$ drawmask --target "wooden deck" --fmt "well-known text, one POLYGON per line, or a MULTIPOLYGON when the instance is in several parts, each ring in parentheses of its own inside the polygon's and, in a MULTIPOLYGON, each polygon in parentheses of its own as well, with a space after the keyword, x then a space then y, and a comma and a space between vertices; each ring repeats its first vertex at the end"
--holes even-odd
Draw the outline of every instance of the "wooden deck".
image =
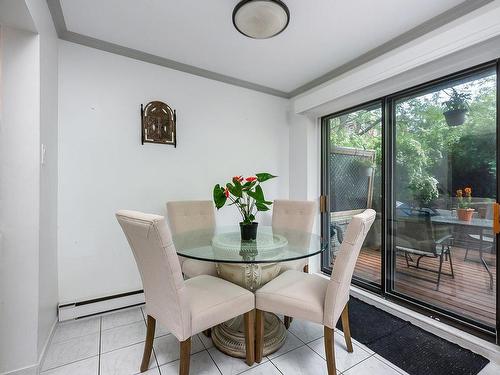
MULTIPOLYGON (((493 290, 490 289, 490 282, 488 274, 482 264, 474 261, 479 259, 478 252, 473 250, 469 252, 468 260, 464 261, 465 249, 457 247, 452 247, 452 257, 455 274, 455 278, 442 274, 441 281, 438 291, 436 287, 437 274, 429 271, 407 267, 403 256, 397 256, 395 280, 395 290, 417 299, 454 312, 493 327, 495 326, 496 277, 495 256, 491 254, 485 254, 485 259, 491 264, 490 268, 494 276, 493 290)), ((356 267, 355 275, 364 279, 380 283, 380 251, 366 248, 361 251, 356 267)), ((427 258, 421 260, 421 266, 438 270, 439 260, 427 258)), ((449 262, 444 261, 443 272, 449 273, 449 262)))

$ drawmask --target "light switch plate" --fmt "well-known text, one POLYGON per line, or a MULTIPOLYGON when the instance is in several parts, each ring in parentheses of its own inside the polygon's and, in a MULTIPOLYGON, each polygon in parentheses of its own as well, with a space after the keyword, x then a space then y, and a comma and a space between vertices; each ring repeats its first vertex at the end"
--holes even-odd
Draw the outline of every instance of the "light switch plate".
POLYGON ((44 165, 45 163, 46 148, 44 144, 41 144, 41 165, 44 165))

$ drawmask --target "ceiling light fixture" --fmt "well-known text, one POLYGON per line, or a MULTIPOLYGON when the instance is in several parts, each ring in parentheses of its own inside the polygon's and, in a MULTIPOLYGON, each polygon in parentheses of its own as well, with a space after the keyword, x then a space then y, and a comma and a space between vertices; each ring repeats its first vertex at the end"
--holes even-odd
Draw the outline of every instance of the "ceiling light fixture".
POLYGON ((290 13, 288 8, 281 0, 241 0, 234 9, 232 17, 234 26, 239 32, 248 37, 256 39, 265 39, 273 37, 285 30, 288 25, 290 18, 290 13))

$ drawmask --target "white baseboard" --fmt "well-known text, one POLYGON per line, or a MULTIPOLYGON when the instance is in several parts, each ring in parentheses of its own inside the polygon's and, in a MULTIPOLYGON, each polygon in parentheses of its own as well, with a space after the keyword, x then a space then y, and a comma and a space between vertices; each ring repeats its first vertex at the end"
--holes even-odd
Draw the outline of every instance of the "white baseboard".
POLYGON ((65 321, 101 313, 144 303, 144 293, 138 293, 129 295, 110 296, 109 298, 86 302, 77 302, 73 304, 65 304, 59 306, 59 321, 65 321))
POLYGON ((52 340, 58 320, 57 316, 53 323, 48 336, 38 359, 38 366, 37 375, 40 371, 42 365, 47 353, 47 350, 52 340))
POLYGON ((45 342, 42 350, 38 359, 38 363, 15 370, 7 372, 1 373, 0 375, 37 375, 40 373, 40 369, 44 359, 45 359, 46 353, 51 341, 54 334, 56 325, 58 320, 57 321, 57 317, 52 324, 49 334, 45 342))

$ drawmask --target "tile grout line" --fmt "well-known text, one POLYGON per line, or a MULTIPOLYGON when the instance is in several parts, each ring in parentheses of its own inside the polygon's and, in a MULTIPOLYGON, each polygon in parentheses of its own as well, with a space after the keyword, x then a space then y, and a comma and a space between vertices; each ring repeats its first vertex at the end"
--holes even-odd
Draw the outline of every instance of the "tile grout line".
POLYGON ((372 353, 374 354, 371 354, 367 357, 355 364, 349 367, 341 372, 342 374, 348 371, 365 361, 375 356, 376 353, 372 353))
POLYGON ((271 362, 273 361, 269 359, 269 361, 277 370, 280 374, 284 375, 282 371, 278 368, 274 362, 271 362))
POLYGON ((93 356, 86 357, 66 363, 53 367, 52 367, 41 372, 40 371, 40 375, 53 370, 61 368, 65 366, 88 360, 99 356, 97 355, 91 355, 93 356))
MULTIPOLYGON (((215 365, 220 374, 223 375, 222 371, 221 370, 214 359, 211 354, 207 348, 204 349, 207 351, 207 352, 212 361, 215 365)), ((203 342, 202 341, 202 345, 205 346, 203 342)))
POLYGON ((100 375, 100 371, 101 355, 101 348, 102 324, 102 315, 99 319, 99 337, 98 354, 98 375, 100 375))

